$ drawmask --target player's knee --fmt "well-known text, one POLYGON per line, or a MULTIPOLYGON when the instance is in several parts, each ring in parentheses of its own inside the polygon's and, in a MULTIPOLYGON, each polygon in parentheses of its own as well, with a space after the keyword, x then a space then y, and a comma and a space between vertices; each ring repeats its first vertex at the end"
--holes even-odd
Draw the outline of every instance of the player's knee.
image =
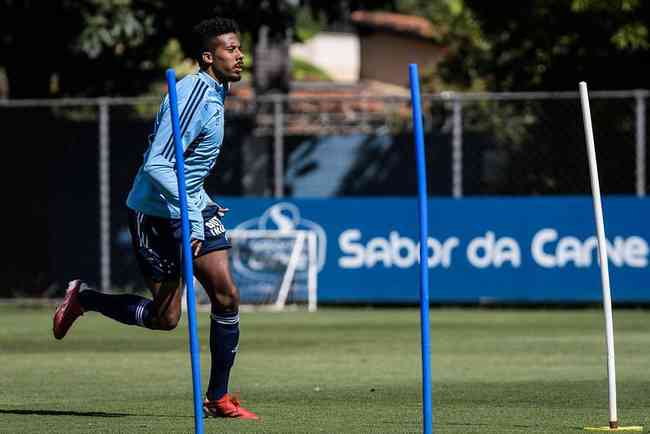
POLYGON ((161 330, 169 331, 174 330, 177 326, 180 319, 180 312, 168 312, 159 317, 158 323, 160 331, 161 330))
POLYGON ((224 289, 218 292, 215 298, 214 303, 216 308, 221 311, 235 311, 239 309, 240 299, 239 291, 235 285, 228 285, 224 289))
POLYGON ((228 307, 229 309, 234 311, 239 309, 240 299, 239 292, 235 287, 233 291, 229 293, 229 303, 228 307))
POLYGON ((220 307, 226 311, 233 311, 238 310, 240 301, 238 292, 236 289, 233 291, 228 291, 224 294, 222 298, 220 307))

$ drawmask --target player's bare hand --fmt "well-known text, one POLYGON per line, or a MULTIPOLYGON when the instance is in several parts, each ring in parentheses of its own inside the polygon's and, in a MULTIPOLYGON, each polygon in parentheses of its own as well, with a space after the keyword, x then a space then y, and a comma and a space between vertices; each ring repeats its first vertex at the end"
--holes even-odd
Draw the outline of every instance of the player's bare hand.
POLYGON ((193 257, 197 257, 201 249, 202 245, 202 241, 197 239, 193 239, 191 242, 191 248, 193 256, 193 257))

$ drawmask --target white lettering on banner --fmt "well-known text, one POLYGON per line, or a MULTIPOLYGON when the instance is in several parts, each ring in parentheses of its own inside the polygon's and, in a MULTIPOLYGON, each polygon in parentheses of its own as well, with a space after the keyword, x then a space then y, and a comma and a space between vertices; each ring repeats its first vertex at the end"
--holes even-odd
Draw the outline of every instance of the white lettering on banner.
POLYGON ((353 241, 361 239, 361 232, 356 229, 350 229, 341 233, 339 237, 339 245, 342 251, 347 254, 351 254, 352 256, 343 257, 339 258, 339 265, 343 268, 361 268, 364 263, 364 254, 365 250, 363 246, 353 241))
MULTIPOLYGON (((531 244, 531 253, 536 263, 545 268, 563 267, 570 264, 579 267, 590 267, 597 252, 597 242, 596 237, 592 236, 583 241, 573 236, 566 236, 558 239, 559 235, 555 229, 545 228, 536 233, 531 244), (553 251, 553 244, 557 242, 553 251)), ((608 260, 615 266, 619 267, 626 266, 637 268, 642 268, 648 265, 648 254, 650 250, 646 241, 638 236, 631 236, 627 238, 617 236, 612 243, 606 239, 608 260)))
MULTIPOLYGON (((408 268, 420 261, 419 244, 407 237, 403 237, 396 231, 391 231, 388 238, 378 237, 371 238, 365 246, 361 241, 362 233, 357 229, 349 229, 342 232, 339 236, 339 247, 346 256, 339 257, 339 265, 343 268, 359 268, 364 267, 371 268, 379 264, 389 268, 394 266, 400 268, 408 268)), ((427 240, 428 254, 427 263, 429 267, 441 266, 447 269, 451 264, 452 250, 459 245, 459 238, 451 237, 442 242, 432 237, 427 240)))
POLYGON ((625 256, 627 265, 636 268, 642 268, 648 266, 648 261, 647 257, 649 252, 648 244, 643 238, 636 236, 631 236, 627 238, 625 250, 625 256))
POLYGON ((416 243, 409 238, 399 236, 399 233, 395 231, 391 231, 390 236, 390 243, 392 247, 392 255, 395 265, 400 268, 407 268, 413 265, 417 257, 419 257, 419 246, 416 247, 416 243), (404 252, 405 256, 402 256, 402 252, 404 252))
MULTIPOLYGON (((391 231, 387 237, 373 237, 364 243, 362 232, 357 228, 344 230, 338 238, 342 255, 338 260, 339 266, 348 269, 383 267, 409 268, 420 262, 419 243, 408 237, 403 236, 397 231, 391 231)), ((570 265, 583 268, 590 267, 598 261, 596 237, 592 236, 582 240, 574 236, 560 237, 556 229, 544 228, 535 233, 530 248, 532 258, 537 265, 546 268, 560 268, 570 265)), ((466 248, 466 257, 471 266, 481 268, 510 266, 518 269, 522 263, 522 251, 516 239, 507 236, 499 237, 492 231, 487 231, 484 236, 471 238, 466 248)), ((607 252, 610 263, 616 267, 626 267, 640 268, 647 267, 650 248, 645 240, 638 236, 621 237, 617 235, 612 242, 607 241, 607 252)), ((431 237, 427 241, 427 263, 430 268, 440 267, 449 268, 452 264, 452 256, 454 249, 460 245, 459 237, 450 237, 442 241, 431 237)))
POLYGON ((533 240, 531 246, 531 253, 536 263, 546 268, 551 268, 556 266, 555 258, 551 255, 546 254, 543 247, 545 243, 555 240, 557 237, 557 232, 552 229, 543 229, 538 231, 533 240))
POLYGON ((496 239, 494 232, 488 231, 484 237, 478 237, 471 240, 467 248, 467 257, 470 263, 478 268, 485 268, 490 266, 501 267, 504 263, 508 262, 514 267, 519 267, 521 264, 521 253, 518 243, 513 238, 507 237, 496 239))
MULTIPOLYGON (((597 238, 593 236, 581 239, 569 233, 562 236, 555 227, 546 227, 534 232, 522 235, 519 240, 490 230, 486 227, 485 231, 470 234, 457 228, 468 236, 466 240, 452 235, 445 239, 427 238, 427 264, 429 268, 451 268, 453 260, 461 262, 460 266, 484 269, 491 267, 504 270, 520 268, 525 260, 528 267, 532 265, 552 269, 567 267, 585 268, 598 266, 597 238), (522 247, 530 241, 530 258, 522 259, 522 247)), ((361 229, 352 227, 344 230, 338 234, 339 253, 338 266, 344 269, 371 269, 375 267, 405 269, 413 267, 420 262, 419 240, 402 235, 394 229, 382 234, 373 234, 364 238, 361 229)), ((323 270, 326 262, 327 244, 327 234, 324 227, 317 222, 303 218, 297 205, 289 202, 281 202, 271 206, 261 215, 242 222, 236 229, 253 230, 268 230, 284 233, 305 230, 316 234, 318 271, 323 270)), ((274 261, 261 261, 259 255, 247 255, 240 252, 232 255, 233 270, 248 278, 269 279, 275 263, 289 264, 295 238, 281 239, 248 239, 247 244, 256 251, 262 252, 274 261)), ((607 242, 608 261, 613 267, 648 268, 650 248, 646 239, 636 235, 626 236, 616 236, 607 242)), ((206 228, 215 236, 225 230, 217 217, 206 222, 206 228)), ((307 274, 307 252, 303 251, 298 259, 297 272, 307 274)))
MULTIPOLYGON (((427 248, 432 251, 432 255, 429 255, 428 260, 428 267, 434 267, 441 263, 444 268, 448 268, 451 264, 451 256, 453 249, 459 245, 459 239, 455 237, 450 237, 441 244, 436 238, 428 238, 427 248)), ((418 264, 419 262, 419 250, 420 244, 417 242, 416 248, 418 255, 418 264)))
POLYGON ((385 239, 380 237, 376 237, 371 239, 368 243, 366 247, 367 254, 365 260, 366 258, 366 266, 370 268, 379 262, 382 262, 385 267, 390 267, 392 263, 391 259, 389 242, 385 239))

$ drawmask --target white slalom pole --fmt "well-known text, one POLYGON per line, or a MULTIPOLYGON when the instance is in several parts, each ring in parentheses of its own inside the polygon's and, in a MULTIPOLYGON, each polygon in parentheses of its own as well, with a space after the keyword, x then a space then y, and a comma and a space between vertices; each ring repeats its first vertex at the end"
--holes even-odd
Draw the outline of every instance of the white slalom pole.
POLYGON ((618 428, 616 388, 615 358, 611 295, 608 267, 607 249, 602 208, 594 140, 588 95, 587 85, 584 81, 579 83, 579 89, 583 115, 591 182, 594 212, 596 224, 601 275, 606 335, 608 380, 609 386, 609 428, 618 428))

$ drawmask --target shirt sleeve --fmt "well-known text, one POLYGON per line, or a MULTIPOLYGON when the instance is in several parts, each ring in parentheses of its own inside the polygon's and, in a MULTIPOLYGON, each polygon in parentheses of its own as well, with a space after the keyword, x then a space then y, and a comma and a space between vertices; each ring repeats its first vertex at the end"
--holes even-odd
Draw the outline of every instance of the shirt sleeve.
MULTIPOLYGON (((158 125, 143 167, 143 171, 152 181, 170 204, 180 209, 180 202, 175 163, 175 147, 173 138, 168 95, 161 106, 158 121, 158 125)), ((205 103, 203 98, 208 88, 206 84, 198 80, 186 89, 178 89, 178 98, 180 126, 183 148, 184 152, 198 136, 204 123, 203 116, 205 103)), ((188 211, 191 229, 191 238, 204 240, 204 225, 202 214, 195 203, 188 197, 188 211)))

